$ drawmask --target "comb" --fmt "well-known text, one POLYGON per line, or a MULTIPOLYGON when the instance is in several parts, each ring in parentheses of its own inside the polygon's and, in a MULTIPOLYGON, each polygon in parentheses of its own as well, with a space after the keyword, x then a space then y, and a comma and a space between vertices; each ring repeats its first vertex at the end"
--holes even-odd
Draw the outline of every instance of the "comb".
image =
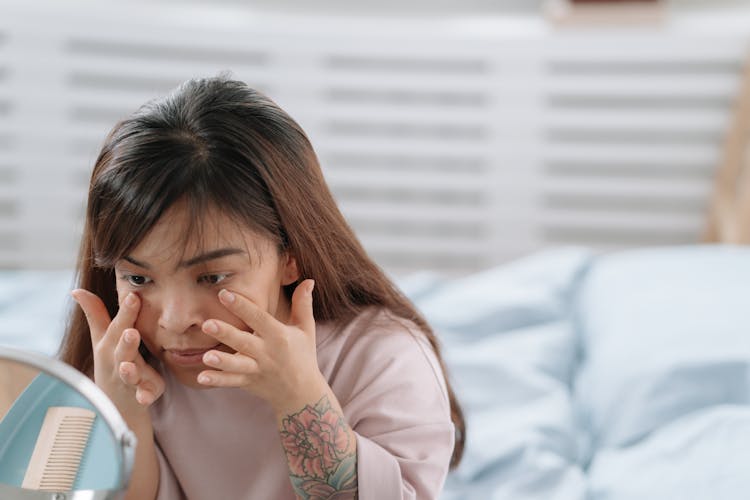
POLYGON ((93 411, 84 408, 56 406, 48 409, 39 433, 24 479, 22 487, 27 489, 51 491, 72 491, 80 466, 82 457, 88 442, 96 415, 93 411))

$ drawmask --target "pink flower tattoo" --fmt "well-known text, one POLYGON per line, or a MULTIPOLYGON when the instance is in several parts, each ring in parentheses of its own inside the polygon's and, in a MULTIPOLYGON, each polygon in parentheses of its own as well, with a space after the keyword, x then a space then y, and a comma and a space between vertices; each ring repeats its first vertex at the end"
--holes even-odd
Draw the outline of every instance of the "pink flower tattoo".
POLYGON ((352 432, 341 414, 336 412, 331 406, 326 395, 314 407, 307 405, 302 410, 283 419, 280 434, 283 447, 286 453, 292 484, 298 497, 305 499, 347 499, 356 498, 357 490, 356 443, 352 432))

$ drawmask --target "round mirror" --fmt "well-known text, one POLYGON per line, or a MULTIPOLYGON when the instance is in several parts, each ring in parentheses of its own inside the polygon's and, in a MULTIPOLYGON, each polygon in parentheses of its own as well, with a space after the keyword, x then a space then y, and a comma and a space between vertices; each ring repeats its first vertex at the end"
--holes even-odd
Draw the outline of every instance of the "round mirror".
POLYGON ((36 353, 0 346, 0 499, 98 500, 122 498, 128 484, 135 454, 135 436, 128 428, 113 403, 89 378, 61 361, 36 353))

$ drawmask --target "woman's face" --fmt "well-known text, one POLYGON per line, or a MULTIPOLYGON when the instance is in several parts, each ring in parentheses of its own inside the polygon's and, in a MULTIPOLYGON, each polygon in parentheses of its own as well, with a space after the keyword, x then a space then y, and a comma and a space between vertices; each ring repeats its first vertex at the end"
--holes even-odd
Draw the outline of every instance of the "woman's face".
POLYGON ((201 362, 202 354, 209 349, 235 352, 201 331, 202 323, 209 319, 219 319, 250 332, 249 327, 231 313, 219 302, 218 293, 223 288, 242 294, 284 323, 288 318, 290 305, 281 287, 294 282, 299 278, 294 258, 287 255, 280 255, 275 244, 269 239, 247 229, 241 229, 227 217, 214 211, 207 215, 200 236, 189 236, 185 247, 185 233, 188 227, 187 212, 179 202, 171 208, 129 254, 115 264, 118 299, 121 303, 130 291, 139 294, 142 304, 135 326, 148 350, 157 358, 184 384, 194 387, 203 387, 196 382, 197 374, 208 367, 201 362))

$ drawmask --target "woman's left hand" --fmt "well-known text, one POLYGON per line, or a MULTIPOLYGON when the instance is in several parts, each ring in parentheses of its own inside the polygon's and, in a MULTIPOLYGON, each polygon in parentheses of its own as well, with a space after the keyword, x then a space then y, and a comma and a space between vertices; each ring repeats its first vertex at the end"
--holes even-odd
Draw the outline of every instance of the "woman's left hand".
POLYGON ((235 350, 234 354, 213 350, 204 354, 203 362, 216 370, 204 370, 198 376, 198 382, 205 386, 220 387, 240 387, 269 402, 279 417, 296 411, 308 404, 315 404, 328 389, 327 383, 320 372, 317 364, 315 326, 312 297, 313 280, 305 280, 296 287, 292 299, 289 324, 284 324, 242 295, 224 290, 219 293, 220 302, 254 332, 244 331, 221 320, 211 319, 203 322, 202 331, 235 350))

